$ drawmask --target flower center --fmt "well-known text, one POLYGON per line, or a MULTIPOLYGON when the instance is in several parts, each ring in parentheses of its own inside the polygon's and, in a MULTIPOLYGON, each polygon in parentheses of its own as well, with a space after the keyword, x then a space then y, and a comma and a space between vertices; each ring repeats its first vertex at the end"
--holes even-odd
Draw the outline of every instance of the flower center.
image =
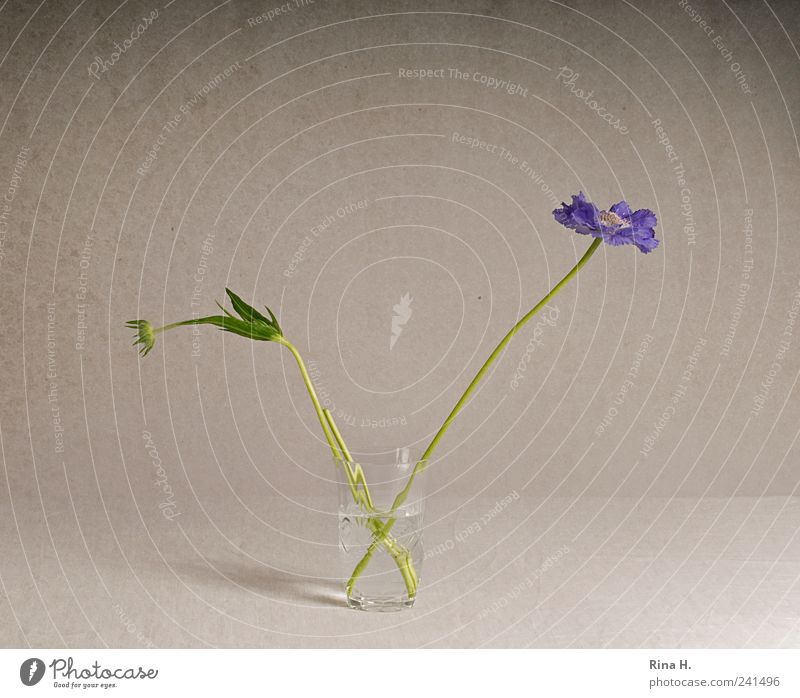
POLYGON ((624 225, 625 221, 617 214, 613 212, 609 211, 602 211, 599 215, 600 222, 606 226, 613 226, 624 225))

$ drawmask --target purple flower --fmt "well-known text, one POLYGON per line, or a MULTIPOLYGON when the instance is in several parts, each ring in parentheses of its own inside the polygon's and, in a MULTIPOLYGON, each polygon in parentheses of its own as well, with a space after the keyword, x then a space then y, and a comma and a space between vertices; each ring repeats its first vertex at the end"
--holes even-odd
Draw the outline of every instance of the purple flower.
POLYGON ((581 193, 572 196, 572 204, 562 203, 561 207, 553 211, 554 218, 560 224, 581 234, 587 234, 601 239, 608 244, 614 246, 634 244, 644 253, 648 253, 656 248, 660 242, 655 238, 654 228, 657 224, 657 219, 654 213, 647 209, 640 209, 632 212, 628 204, 624 200, 611 206, 610 209, 601 211, 581 193))

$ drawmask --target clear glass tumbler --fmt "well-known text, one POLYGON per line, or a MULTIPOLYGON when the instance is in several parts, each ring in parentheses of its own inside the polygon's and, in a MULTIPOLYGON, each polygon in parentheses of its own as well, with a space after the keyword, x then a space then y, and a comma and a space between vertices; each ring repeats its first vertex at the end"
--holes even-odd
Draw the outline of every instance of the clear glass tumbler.
POLYGON ((423 555, 423 530, 425 469, 410 456, 409 449, 403 447, 383 456, 368 456, 368 462, 335 458, 336 479, 339 496, 339 533, 341 570, 349 607, 354 609, 376 611, 394 611, 413 606, 418 589, 423 555))

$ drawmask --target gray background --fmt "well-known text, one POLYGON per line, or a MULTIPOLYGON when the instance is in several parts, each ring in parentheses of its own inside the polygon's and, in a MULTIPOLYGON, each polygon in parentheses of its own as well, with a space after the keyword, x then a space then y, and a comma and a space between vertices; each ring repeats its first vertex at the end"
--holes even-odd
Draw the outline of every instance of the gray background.
POLYGON ((797 646, 800 635, 800 504, 797 493, 800 261, 795 210, 800 173, 797 138, 799 9, 795 2, 302 2, 272 17, 278 2, 0 3, 0 194, 8 205, 0 250, 2 338, 0 426, 0 642, 5 646, 797 646), (137 316, 161 323, 214 312, 227 284, 256 305, 270 304, 303 354, 353 448, 368 453, 425 445, 497 340, 574 264, 589 242, 553 223, 551 209, 580 188, 603 207, 621 199, 657 211, 662 247, 645 257, 632 248, 603 248, 551 307, 552 323, 521 331, 443 442, 428 475, 427 561, 418 605, 403 615, 369 616, 345 610, 336 573, 336 501, 327 449, 289 352, 205 328, 165 334, 147 359, 139 360, 123 322, 137 316), (563 68, 627 129, 612 128, 558 76, 563 68), (158 16, 106 72, 91 73, 154 9, 158 16), (412 315, 390 351, 393 306, 408 292, 412 315), (482 84, 476 74, 519 84, 516 94, 482 84), (444 69, 442 78, 410 79, 401 69, 444 69), (493 152, 459 143, 455 133, 498 146, 493 152), (673 163, 653 123, 660 120, 675 151, 673 163), (142 166, 160 133, 163 143, 149 169, 142 166))

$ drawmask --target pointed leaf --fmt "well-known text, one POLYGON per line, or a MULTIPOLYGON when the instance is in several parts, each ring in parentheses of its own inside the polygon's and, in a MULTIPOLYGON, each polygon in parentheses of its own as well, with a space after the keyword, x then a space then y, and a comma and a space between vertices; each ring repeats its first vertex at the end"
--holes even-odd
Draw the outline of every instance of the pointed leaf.
POLYGON ((227 316, 231 318, 236 319, 232 314, 217 301, 215 301, 215 302, 222 312, 227 316))
POLYGON ((278 332, 282 335, 282 330, 276 317, 269 307, 265 306, 266 309, 270 316, 272 324, 278 332))
POLYGON ((271 324, 267 318, 254 308, 245 302, 237 295, 226 287, 226 292, 230 299, 235 311, 239 314, 242 319, 249 322, 260 322, 268 325, 271 324))

